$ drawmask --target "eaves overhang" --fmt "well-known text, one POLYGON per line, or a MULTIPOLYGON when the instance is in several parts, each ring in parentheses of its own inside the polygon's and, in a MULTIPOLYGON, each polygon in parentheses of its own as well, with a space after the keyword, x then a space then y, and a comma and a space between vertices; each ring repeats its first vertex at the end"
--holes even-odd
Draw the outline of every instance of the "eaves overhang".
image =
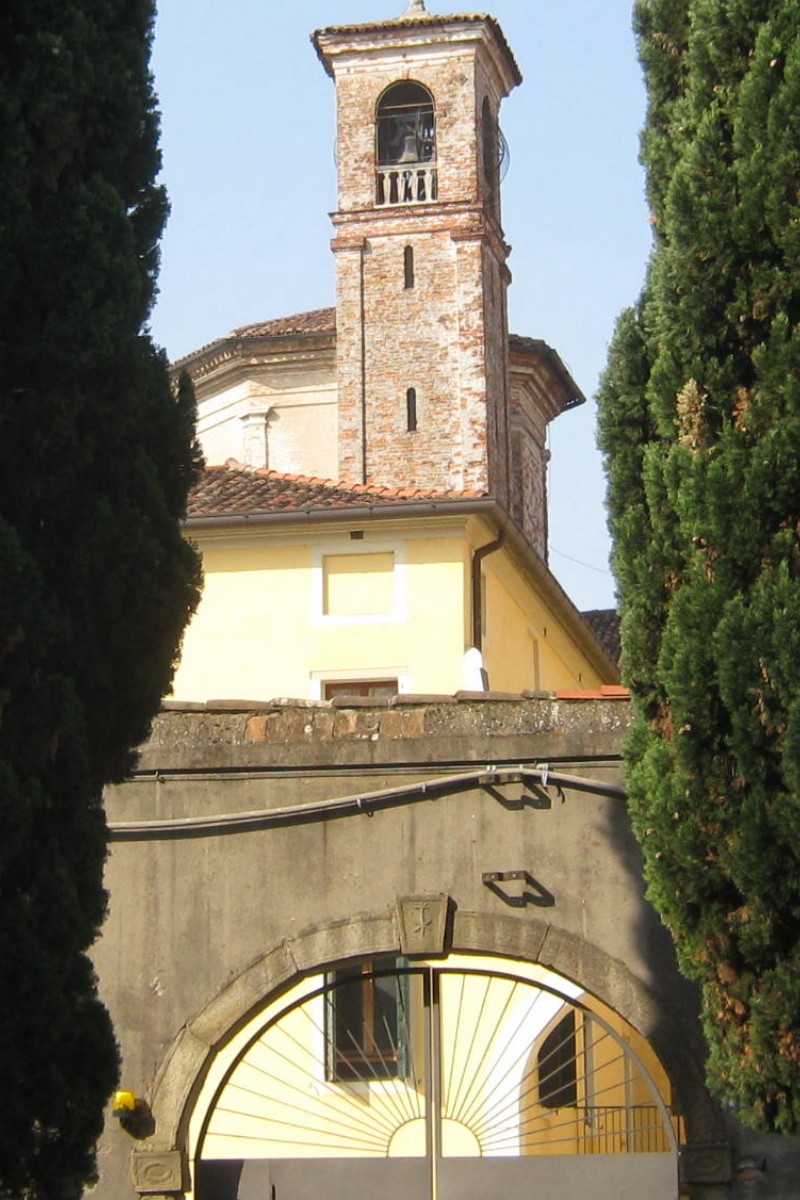
POLYGON ((528 360, 546 363, 560 387, 564 398, 560 411, 565 412, 586 403, 588 399, 574 379, 558 353, 544 340, 511 333, 509 337, 509 350, 512 363, 528 360))
POLYGON ((269 359, 293 354, 330 351, 335 349, 335 330, 299 331, 245 335, 234 333, 219 339, 183 357, 170 365, 170 375, 177 379, 183 371, 187 371, 195 381, 231 364, 239 363, 248 367, 257 358, 269 359))

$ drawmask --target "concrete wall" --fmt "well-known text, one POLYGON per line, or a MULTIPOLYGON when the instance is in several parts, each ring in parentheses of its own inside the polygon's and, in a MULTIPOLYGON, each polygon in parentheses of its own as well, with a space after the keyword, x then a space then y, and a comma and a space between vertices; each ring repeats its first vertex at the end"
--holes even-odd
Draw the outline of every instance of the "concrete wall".
POLYGON ((695 992, 677 976, 670 943, 642 896, 640 862, 621 798, 604 792, 619 779, 617 759, 630 714, 624 701, 493 700, 437 702, 406 698, 380 705, 272 706, 258 711, 225 707, 163 712, 131 782, 109 792, 108 809, 114 840, 107 870, 111 912, 95 955, 102 991, 113 1017, 123 1051, 123 1082, 149 1103, 155 1124, 137 1126, 132 1137, 110 1118, 101 1153, 100 1200, 131 1198, 130 1159, 137 1146, 140 1189, 154 1194, 153 1179, 161 1179, 162 1195, 179 1195, 181 1155, 195 1094, 216 1051, 246 1019, 300 977, 347 958, 400 951, 400 916, 405 897, 446 896, 450 921, 441 949, 499 955, 549 966, 608 1004, 649 1040, 672 1078, 695 1150, 689 1165, 693 1196, 711 1200, 729 1193, 713 1181, 725 1167, 724 1129, 701 1084, 702 1045, 695 1020, 695 992), (473 778, 425 793, 417 787, 386 805, 365 803, 347 815, 298 814, 298 806, 471 773, 473 778), (476 778, 486 767, 540 763, 593 781, 601 794, 564 787, 537 788, 528 780, 476 778), (242 827, 119 829, 120 822, 150 822, 289 809, 270 825, 254 817, 242 827), (484 873, 522 870, 530 877, 524 888, 486 886, 484 873))

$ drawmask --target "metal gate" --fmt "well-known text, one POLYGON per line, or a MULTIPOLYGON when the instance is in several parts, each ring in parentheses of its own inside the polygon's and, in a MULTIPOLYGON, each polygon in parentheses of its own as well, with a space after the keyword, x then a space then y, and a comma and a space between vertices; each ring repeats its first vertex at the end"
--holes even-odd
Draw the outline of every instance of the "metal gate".
POLYGON ((676 1117, 668 1108, 668 1081, 647 1043, 606 1008, 545 982, 491 970, 409 965, 394 961, 382 967, 372 961, 320 977, 307 993, 268 1021, 242 1052, 219 1087, 201 1138, 195 1195, 198 1200, 361 1200, 378 1194, 382 1200, 530 1200, 592 1196, 598 1200, 676 1200, 676 1117))

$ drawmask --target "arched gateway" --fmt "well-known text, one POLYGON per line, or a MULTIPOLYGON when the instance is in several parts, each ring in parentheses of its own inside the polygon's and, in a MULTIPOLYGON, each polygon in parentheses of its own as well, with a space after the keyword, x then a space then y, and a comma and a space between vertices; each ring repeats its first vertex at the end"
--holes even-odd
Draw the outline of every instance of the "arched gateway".
POLYGON ((595 1196, 600 1200, 674 1200, 679 1195, 679 1145, 705 1144, 717 1118, 703 1089, 690 1086, 697 1067, 682 1046, 651 1041, 657 1025, 654 1001, 622 964, 540 922, 452 910, 445 896, 401 898, 394 913, 374 914, 313 929, 276 947, 235 979, 182 1031, 165 1060, 151 1099, 157 1134, 134 1154, 134 1174, 140 1193, 220 1200, 353 1200, 374 1196, 440 1200, 501 1195, 504 1200, 595 1196), (565 976, 578 962, 584 964, 581 984, 565 976))
POLYGON ((667 1075, 646 1041, 622 1018, 551 971, 507 960, 452 955, 443 960, 410 962, 403 958, 364 960, 305 978, 252 1019, 220 1055, 198 1098, 190 1128, 195 1200, 342 1200, 374 1196, 445 1200, 499 1195, 509 1200, 592 1195, 670 1200, 678 1196, 677 1151, 681 1125, 667 1075))

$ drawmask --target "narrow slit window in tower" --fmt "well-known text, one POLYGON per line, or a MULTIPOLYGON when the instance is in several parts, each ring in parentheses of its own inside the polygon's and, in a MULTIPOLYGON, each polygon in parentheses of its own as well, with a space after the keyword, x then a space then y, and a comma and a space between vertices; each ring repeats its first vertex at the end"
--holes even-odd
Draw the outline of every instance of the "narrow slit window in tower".
POLYGON ((414 252, 413 247, 409 245, 404 248, 404 288, 409 289, 414 288, 415 284, 415 275, 414 252))
POLYGON ((407 419, 407 431, 414 432, 417 428, 417 400, 416 391, 414 387, 407 389, 406 397, 407 419))

